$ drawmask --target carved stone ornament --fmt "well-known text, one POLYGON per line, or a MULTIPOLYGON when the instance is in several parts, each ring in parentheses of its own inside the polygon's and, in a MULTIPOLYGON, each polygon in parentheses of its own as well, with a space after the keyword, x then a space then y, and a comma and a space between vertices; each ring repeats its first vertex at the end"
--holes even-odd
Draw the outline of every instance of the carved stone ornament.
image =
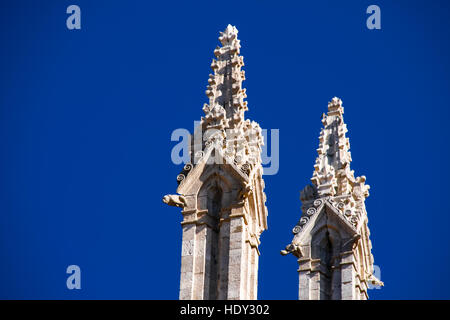
POLYGON ((288 244, 285 248, 285 250, 281 250, 280 252, 282 255, 286 255, 291 253, 299 258, 303 256, 303 253, 300 246, 296 244, 290 243, 292 244, 288 244))
POLYGON ((308 216, 312 216, 313 215, 317 212, 316 208, 312 207, 310 208, 306 211, 306 215, 308 216))
POLYGON ((187 204, 186 201, 185 197, 181 195, 165 195, 162 200, 162 201, 170 206, 172 206, 184 208, 186 205, 187 204))

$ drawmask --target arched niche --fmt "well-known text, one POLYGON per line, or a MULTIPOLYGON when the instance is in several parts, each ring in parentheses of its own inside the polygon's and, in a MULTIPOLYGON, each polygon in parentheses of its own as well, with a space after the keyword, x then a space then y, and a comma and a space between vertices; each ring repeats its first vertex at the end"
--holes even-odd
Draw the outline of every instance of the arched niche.
POLYGON ((335 292, 340 292, 341 289, 339 283, 341 282, 334 278, 338 276, 335 271, 335 267, 339 265, 340 260, 341 246, 342 240, 338 229, 331 225, 325 224, 312 235, 311 248, 311 258, 320 260, 318 271, 320 273, 319 284, 321 299, 328 300, 336 296, 335 292))
POLYGON ((230 186, 222 176, 214 172, 204 181, 197 195, 197 205, 198 209, 208 216, 205 237, 205 263, 204 267, 206 276, 204 285, 208 288, 205 292, 204 299, 214 300, 219 298, 219 291, 221 276, 220 263, 228 260, 227 244, 221 237, 222 230, 221 229, 220 220, 223 210, 226 205, 226 194, 230 192, 230 186))
POLYGON ((231 189, 229 184, 224 177, 216 173, 214 173, 207 178, 203 183, 197 195, 197 209, 201 211, 208 210, 208 214, 212 217, 219 218, 221 209, 228 205, 227 200, 225 195, 230 193, 231 189))

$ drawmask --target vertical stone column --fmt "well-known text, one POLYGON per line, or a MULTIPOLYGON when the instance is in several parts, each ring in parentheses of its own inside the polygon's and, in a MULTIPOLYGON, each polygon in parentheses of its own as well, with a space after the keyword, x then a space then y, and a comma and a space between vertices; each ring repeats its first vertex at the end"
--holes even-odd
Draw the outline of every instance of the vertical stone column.
POLYGON ((217 299, 218 283, 218 259, 217 255, 218 247, 218 240, 217 242, 218 235, 216 231, 209 227, 206 227, 205 250, 205 261, 204 282, 203 291, 204 289, 203 298, 204 300, 217 299))
MULTIPOLYGON (((252 267, 253 269, 252 260, 252 248, 249 240, 247 240, 246 245, 247 249, 246 260, 247 269, 246 276, 246 283, 245 281, 246 290, 245 288, 246 294, 247 299, 251 299, 250 297, 252 289, 252 267)), ((247 236, 248 238, 248 234, 247 232, 247 236)))
POLYGON ((360 298, 356 296, 355 279, 357 273, 355 266, 353 253, 352 251, 349 251, 342 253, 341 268, 341 300, 355 300, 360 298))
POLYGON ((310 274, 310 300, 320 300, 320 280, 321 282, 320 276, 320 272, 318 271, 311 271, 310 274))
POLYGON ((244 218, 241 213, 243 208, 234 208, 230 217, 230 239, 229 254, 228 277, 228 294, 227 299, 232 300, 244 299, 243 287, 245 279, 244 267, 245 257, 244 255, 245 251, 244 244, 245 239, 244 234, 244 218))
POLYGON ((241 268, 242 266, 241 277, 241 297, 238 299, 248 299, 248 287, 250 267, 249 260, 250 249, 249 242, 245 241, 246 237, 246 229, 244 224, 242 248, 242 261, 241 268))
MULTIPOLYGON (((311 272, 311 257, 303 257, 298 259, 297 261, 299 265, 298 271, 299 275, 299 289, 298 300, 311 300, 311 283, 313 275, 311 272)), ((307 251, 310 252, 311 248, 308 248, 307 251)))
POLYGON ((319 294, 320 300, 330 300, 331 298, 331 288, 330 279, 327 274, 326 276, 323 272, 319 271, 320 283, 320 292, 319 294))
POLYGON ((230 220, 223 220, 220 225, 219 238, 219 256, 218 275, 219 273, 218 282, 218 292, 217 299, 222 300, 226 300, 228 293, 228 274, 229 258, 230 236, 230 220))
POLYGON ((248 296, 250 300, 256 300, 257 298, 257 292, 258 276, 258 272, 259 254, 257 248, 251 246, 250 250, 249 259, 250 263, 249 278, 248 296))
POLYGON ((299 295, 298 293, 299 300, 310 300, 310 271, 308 270, 299 270, 299 295))
POLYGON ((194 253, 194 262, 193 299, 196 300, 200 300, 204 299, 204 295, 210 293, 205 290, 207 286, 206 282, 209 280, 209 276, 206 276, 205 260, 207 231, 208 227, 204 224, 196 226, 196 235, 194 253))
POLYGON ((332 288, 331 299, 334 300, 341 300, 341 270, 340 265, 339 265, 333 267, 332 274, 331 286, 332 288))
POLYGON ((183 224, 182 228, 183 230, 182 242, 181 265, 180 289, 179 298, 181 300, 186 300, 193 299, 194 283, 194 268, 195 232, 196 228, 195 224, 183 224))
POLYGON ((258 290, 258 284, 259 280, 258 278, 259 262, 259 258, 260 254, 258 248, 254 248, 253 253, 254 251, 254 270, 253 275, 254 279, 253 284, 253 298, 250 298, 256 300, 258 299, 258 294, 257 296, 258 290))

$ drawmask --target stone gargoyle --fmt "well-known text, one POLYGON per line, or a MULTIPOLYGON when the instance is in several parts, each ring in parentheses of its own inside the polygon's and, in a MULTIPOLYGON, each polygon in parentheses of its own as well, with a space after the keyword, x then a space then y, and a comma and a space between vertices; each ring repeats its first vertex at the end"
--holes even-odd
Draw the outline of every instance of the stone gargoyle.
POLYGON ((184 208, 186 205, 187 204, 186 201, 185 197, 181 195, 165 195, 162 200, 162 201, 170 206, 172 206, 184 208))
POLYGON ((281 250, 280 252, 283 256, 288 254, 291 253, 299 258, 303 256, 303 253, 300 246, 296 244, 291 243, 286 246, 285 250, 281 250))
POLYGON ((374 286, 380 287, 385 285, 384 284, 384 283, 372 274, 371 273, 368 277, 368 282, 374 286))

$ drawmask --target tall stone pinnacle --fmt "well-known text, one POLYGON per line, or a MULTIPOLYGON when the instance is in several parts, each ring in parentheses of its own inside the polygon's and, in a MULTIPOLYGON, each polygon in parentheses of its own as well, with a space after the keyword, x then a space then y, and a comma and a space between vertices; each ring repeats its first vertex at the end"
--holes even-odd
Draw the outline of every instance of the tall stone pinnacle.
POLYGON ((190 163, 186 164, 177 178, 178 183, 177 194, 164 196, 163 201, 169 205, 182 208, 183 219, 182 224, 183 233, 181 254, 180 299, 226 299, 230 300, 257 299, 258 270, 260 235, 267 227, 267 210, 265 203, 263 172, 260 155, 263 138, 258 124, 244 119, 244 113, 247 109, 245 89, 241 87, 245 77, 241 68, 244 64, 240 52, 240 45, 235 27, 229 25, 218 37, 223 47, 217 47, 214 52, 216 57, 211 64, 214 73, 210 75, 206 92, 210 102, 203 107, 205 115, 195 130, 190 148, 190 163))
MULTIPOLYGON (((210 144, 219 144, 225 156, 232 159, 237 164, 247 164, 252 167, 261 162, 260 157, 263 140, 260 127, 255 121, 245 120, 244 112, 248 110, 247 102, 243 100, 247 97, 246 90, 242 87, 242 83, 245 79, 245 72, 241 69, 244 64, 243 58, 240 54, 240 41, 237 37, 238 31, 234 26, 228 25, 224 32, 220 32, 219 40, 222 45, 214 50, 215 59, 211 62, 211 67, 214 73, 209 75, 208 84, 206 94, 209 99, 209 104, 205 104, 203 108, 205 115, 201 120, 201 127, 203 134, 206 138, 201 147, 202 151, 210 144), (210 133, 205 133, 208 129, 210 133)), ((198 144, 194 150, 199 151, 198 144)))
POLYGON ((355 178, 354 171, 350 169, 351 156, 349 140, 346 136, 347 128, 343 119, 343 112, 342 101, 335 97, 328 104, 328 113, 323 115, 322 120, 323 127, 320 132, 318 154, 314 167, 311 185, 306 186, 301 192, 300 198, 302 203, 302 215, 292 231, 294 235, 292 242, 281 251, 282 255, 292 254, 298 258, 299 268, 299 299, 351 299, 362 300, 368 298, 367 289, 372 285, 382 286, 382 282, 376 278, 374 271, 373 256, 371 252, 372 245, 369 237, 368 218, 364 201, 369 194, 369 186, 365 184, 365 176, 355 178))
MULTIPOLYGON (((346 136, 347 131, 347 127, 343 119, 344 110, 342 106, 342 99, 335 97, 328 104, 328 114, 323 116, 322 121, 323 127, 320 132, 319 141, 318 156, 315 163, 313 176, 311 180, 318 189, 319 196, 332 195, 341 195, 348 194, 351 190, 351 184, 355 183, 354 171, 350 170, 351 157, 349 140, 346 136)), ((370 188, 367 184, 365 192, 370 188)))
MULTIPOLYGON (((214 53, 216 57, 212 62, 211 67, 215 75, 210 75, 209 84, 206 93, 210 100, 209 105, 205 105, 205 114, 207 119, 210 114, 209 110, 216 108, 219 114, 224 116, 224 122, 220 128, 235 127, 244 120, 244 113, 247 109, 247 103, 243 101, 246 98, 245 89, 242 89, 242 81, 245 80, 245 73, 240 69, 244 65, 243 58, 240 54, 240 42, 237 38, 238 30, 229 24, 225 31, 220 33, 219 39, 223 46, 215 48, 214 53)), ((215 123, 211 126, 219 128, 215 123)))

